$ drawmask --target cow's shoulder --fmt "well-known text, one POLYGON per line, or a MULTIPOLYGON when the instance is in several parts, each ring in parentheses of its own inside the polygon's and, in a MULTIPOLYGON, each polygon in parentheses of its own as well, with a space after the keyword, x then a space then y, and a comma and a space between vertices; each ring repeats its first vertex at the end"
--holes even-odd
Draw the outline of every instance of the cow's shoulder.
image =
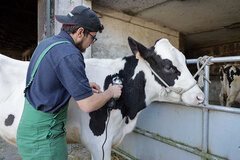
MULTIPOLYGON (((125 63, 124 62, 124 67, 114 74, 110 74, 105 77, 104 82, 104 89, 105 91, 108 87, 110 83, 112 83, 113 78, 117 76, 121 79, 123 87, 121 96, 116 102, 116 104, 113 109, 116 110, 120 110, 119 115, 120 113, 119 117, 123 120, 124 118, 127 125, 129 121, 134 119, 139 111, 140 111, 146 107, 145 98, 146 98, 145 93, 145 75, 143 70, 136 70, 139 61, 134 57, 136 56, 129 56, 122 59, 125 63)), ((95 136, 99 136, 102 135, 105 129, 105 126, 107 118, 107 111, 110 103, 106 103, 104 106, 99 109, 95 111, 90 113, 90 121, 89 126, 95 136)))

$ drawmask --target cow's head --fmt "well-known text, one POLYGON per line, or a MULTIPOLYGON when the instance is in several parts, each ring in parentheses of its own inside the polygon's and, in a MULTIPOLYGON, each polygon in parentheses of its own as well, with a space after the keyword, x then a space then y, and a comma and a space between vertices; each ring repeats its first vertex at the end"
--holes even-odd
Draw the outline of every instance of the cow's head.
POLYGON ((151 88, 148 90, 146 90, 146 102, 149 101, 169 101, 178 102, 182 100, 184 103, 189 104, 195 105, 203 102, 204 98, 204 94, 197 85, 193 85, 197 82, 195 80, 189 71, 186 65, 186 61, 185 57, 181 52, 171 45, 167 39, 161 39, 155 42, 155 45, 149 48, 147 48, 143 45, 133 39, 129 36, 128 40, 130 47, 136 58, 140 59, 139 63, 142 63, 140 70, 144 70, 146 81, 146 88, 151 88), (181 95, 174 92, 166 92, 166 86, 163 82, 159 80, 158 75, 160 77, 170 86, 176 88, 181 88, 186 91, 181 95), (146 66, 150 65, 151 69, 146 66), (158 76, 153 74, 154 71, 158 76))
POLYGON ((226 88, 227 87, 231 88, 231 86, 230 86, 232 82, 233 81, 235 76, 239 76, 240 75, 239 66, 238 64, 228 64, 221 66, 219 70, 221 84, 226 88))

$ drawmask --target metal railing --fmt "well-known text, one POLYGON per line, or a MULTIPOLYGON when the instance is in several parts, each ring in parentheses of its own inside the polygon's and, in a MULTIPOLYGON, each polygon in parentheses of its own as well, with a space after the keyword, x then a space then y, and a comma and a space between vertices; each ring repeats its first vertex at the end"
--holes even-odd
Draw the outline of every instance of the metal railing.
MULTIPOLYGON (((208 153, 208 146, 209 118, 209 110, 219 111, 233 113, 240 114, 240 109, 236 108, 228 107, 217 105, 213 105, 209 104, 209 84, 205 79, 204 84, 204 91, 205 97, 204 104, 202 105, 188 105, 187 107, 199 108, 203 110, 202 122, 203 126, 202 131, 202 147, 200 151, 196 148, 191 146, 185 145, 184 146, 181 142, 177 142, 173 140, 169 140, 169 138, 163 137, 159 135, 155 135, 155 134, 140 128, 135 128, 134 132, 142 135, 156 140, 163 143, 174 146, 178 148, 202 157, 203 160, 210 159, 215 159, 219 160, 226 159, 226 158, 211 154, 208 153)), ((212 58, 209 62, 216 63, 231 62, 235 62, 239 61, 240 63, 240 56, 231 56, 227 57, 220 57, 212 58)), ((206 78, 209 79, 210 75, 210 66, 206 65, 204 68, 206 78)), ((196 64, 198 61, 198 59, 188 59, 186 64, 196 64)), ((126 156, 130 159, 136 159, 128 155, 128 156, 122 152, 121 153, 121 154, 126 156)), ((175 104, 179 104, 187 106, 182 102, 178 103, 171 102, 169 103, 175 104)))
MULTIPOLYGON (((234 113, 240 114, 240 109, 236 108, 229 107, 225 107, 218 105, 213 105, 209 104, 209 85, 207 81, 205 81, 204 86, 204 90, 205 98, 204 105, 200 106, 193 106, 196 107, 203 107, 210 110, 215 110, 234 113)), ((229 56, 227 57, 220 57, 212 58, 210 61, 210 62, 215 63, 232 62, 240 62, 240 56, 229 56)), ((210 76, 210 66, 205 66, 204 71, 205 71, 205 75, 208 79, 210 76)), ((188 59, 187 62, 187 64, 196 64, 198 61, 198 59, 188 59)))
MULTIPOLYGON (((226 112, 228 112, 240 114, 240 109, 228 107, 226 107, 215 105, 210 105, 209 102, 209 84, 205 79, 204 84, 204 90, 205 98, 204 105, 200 106, 203 110, 203 127, 202 132, 203 136, 202 141, 202 151, 206 153, 207 153, 208 149, 208 137, 209 115, 209 110, 216 110, 226 112)), ((219 57, 213 58, 209 61, 213 63, 234 62, 239 61, 240 61, 240 56, 230 56, 228 57, 219 57)), ((204 68, 206 78, 209 79, 210 77, 210 66, 206 65, 204 68)), ((198 59, 188 59, 187 62, 187 64, 196 64, 198 61, 198 59)), ((204 157, 203 159, 205 159, 204 157)))

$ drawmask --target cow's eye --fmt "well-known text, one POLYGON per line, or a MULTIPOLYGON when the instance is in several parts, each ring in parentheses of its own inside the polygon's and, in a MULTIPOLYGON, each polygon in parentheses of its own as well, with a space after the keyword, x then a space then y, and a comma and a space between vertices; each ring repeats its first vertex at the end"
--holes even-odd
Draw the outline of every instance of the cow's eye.
POLYGON ((168 70, 170 70, 172 67, 169 65, 168 64, 165 68, 168 70))
POLYGON ((170 73, 174 73, 175 71, 176 70, 172 67, 174 66, 168 65, 167 64, 164 68, 165 72, 170 73))

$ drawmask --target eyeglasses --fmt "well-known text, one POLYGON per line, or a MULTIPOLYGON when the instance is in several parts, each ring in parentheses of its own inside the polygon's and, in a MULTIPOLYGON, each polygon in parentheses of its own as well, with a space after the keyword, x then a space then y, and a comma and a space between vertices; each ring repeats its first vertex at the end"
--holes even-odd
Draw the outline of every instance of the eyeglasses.
POLYGON ((94 43, 95 41, 96 43, 97 39, 95 35, 94 37, 90 32, 89 34, 92 38, 94 43))

